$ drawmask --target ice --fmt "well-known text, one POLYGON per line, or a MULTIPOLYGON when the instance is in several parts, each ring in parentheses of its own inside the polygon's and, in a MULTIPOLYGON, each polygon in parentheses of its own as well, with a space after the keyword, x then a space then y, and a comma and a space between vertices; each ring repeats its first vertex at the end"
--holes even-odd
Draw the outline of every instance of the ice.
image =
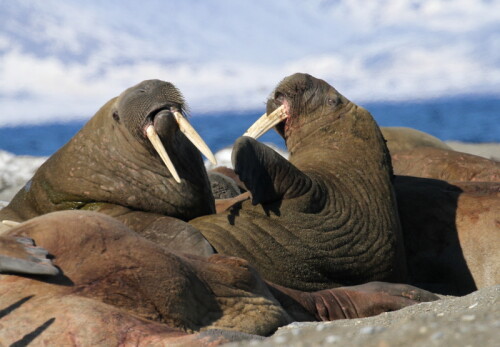
POLYGON ((43 157, 25 156, 17 156, 5 151, 0 150, 0 201, 10 201, 13 196, 19 191, 34 174, 38 168, 47 158, 43 157))

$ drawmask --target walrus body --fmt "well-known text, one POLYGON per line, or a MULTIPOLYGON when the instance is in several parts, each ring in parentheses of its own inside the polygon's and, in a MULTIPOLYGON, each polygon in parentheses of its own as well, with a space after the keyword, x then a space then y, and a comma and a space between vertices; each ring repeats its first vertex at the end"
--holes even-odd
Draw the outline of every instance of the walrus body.
POLYGON ((421 147, 395 153, 391 153, 394 171, 398 175, 412 176, 437 179, 452 182, 463 181, 486 182, 500 182, 500 162, 465 153, 439 148, 421 147))
POLYGON ((432 291, 450 295, 465 295, 478 289, 500 283, 500 254, 497 249, 500 242, 500 162, 453 150, 440 141, 427 134, 411 130, 390 128, 381 130, 388 141, 394 171, 396 175, 395 186, 405 245, 410 283, 432 291))
POLYGON ((344 284, 362 283, 373 280, 405 280, 405 265, 397 209, 391 182, 392 172, 389 154, 379 129, 369 113, 346 99, 327 83, 305 74, 295 74, 285 79, 278 86, 268 104, 268 114, 283 104, 288 118, 276 128, 285 139, 290 155, 289 162, 271 149, 249 137, 240 137, 234 145, 232 158, 235 171, 251 193, 252 199, 234 207, 227 213, 198 218, 189 222, 200 230, 219 253, 245 258, 251 262, 266 279, 290 287, 303 290, 316 290, 344 284))
POLYGON ((484 182, 457 182, 451 183, 439 180, 406 176, 397 176, 395 180, 395 188, 404 238, 410 283, 431 291, 451 295, 464 295, 481 288, 500 283, 500 254, 498 250, 500 239, 499 219, 500 213, 500 183, 484 182))
POLYGON ((367 316, 413 304, 419 300, 434 300, 435 296, 410 286, 396 285, 384 285, 383 292, 376 283, 352 288, 340 288, 313 293, 305 293, 265 283, 246 260, 218 255, 203 257, 174 253, 140 236, 115 219, 100 213, 81 211, 63 211, 47 214, 30 220, 8 231, 8 237, 23 237, 37 240, 38 245, 50 251, 54 258, 54 263, 61 271, 58 276, 29 278, 10 275, 0 275, 0 307, 3 313, 0 340, 9 344, 28 336, 37 343, 53 344, 81 343, 85 345, 125 343, 168 343, 181 342, 204 343, 249 338, 244 333, 268 335, 280 326, 296 320, 326 320, 367 316), (222 331, 186 336, 184 332, 198 332, 211 329, 235 330, 243 333, 222 331))
POLYGON ((428 147, 449 150, 453 149, 440 139, 439 139, 429 134, 412 128, 402 127, 380 127, 381 131, 384 137, 387 142, 387 146, 391 154, 392 155, 401 152, 412 150, 416 148, 428 147))
POLYGON ((155 80, 148 80, 126 90, 118 97, 108 101, 72 139, 52 156, 38 169, 33 177, 16 195, 7 207, 0 211, 0 220, 22 221, 54 211, 75 209, 96 211, 110 215, 123 222, 135 231, 161 244, 177 249, 205 255, 213 253, 212 248, 199 232, 180 220, 188 220, 195 217, 215 212, 214 200, 205 168, 199 151, 180 130, 170 109, 182 110, 186 108, 182 95, 171 83, 155 80), (154 126, 180 177, 180 182, 176 182, 145 135, 145 129, 148 124, 154 126))

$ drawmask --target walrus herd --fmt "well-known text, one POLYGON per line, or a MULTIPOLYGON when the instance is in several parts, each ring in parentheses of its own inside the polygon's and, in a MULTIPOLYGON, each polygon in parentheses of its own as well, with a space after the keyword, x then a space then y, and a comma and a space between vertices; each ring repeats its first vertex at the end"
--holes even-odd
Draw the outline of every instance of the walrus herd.
POLYGON ((172 83, 155 80, 142 81, 106 103, 67 144, 49 158, 0 213, 0 321, 0 340, 9 344, 36 342, 55 345, 184 344, 211 345, 271 334, 279 327, 292 322, 366 317, 424 301, 437 300, 435 293, 461 295, 483 287, 499 283, 500 163, 456 152, 429 135, 406 129, 380 129, 368 111, 348 100, 325 81, 300 72, 281 80, 267 102, 267 112, 235 143, 232 155, 233 169, 222 168, 207 174, 201 154, 215 162, 214 156, 186 119, 187 105, 180 91, 172 83), (289 161, 255 139, 273 127, 285 140, 290 156, 289 161))

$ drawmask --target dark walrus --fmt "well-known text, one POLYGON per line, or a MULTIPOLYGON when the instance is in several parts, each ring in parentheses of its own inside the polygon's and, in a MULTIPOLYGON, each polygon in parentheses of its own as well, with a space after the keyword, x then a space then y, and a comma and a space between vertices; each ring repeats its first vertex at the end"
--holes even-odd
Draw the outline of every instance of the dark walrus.
POLYGON ((393 177, 389 153, 379 129, 369 112, 348 100, 324 81, 305 74, 298 73, 286 78, 278 85, 267 104, 267 113, 247 131, 247 135, 257 137, 276 124, 277 131, 284 137, 290 156, 288 161, 266 146, 247 136, 238 139, 233 149, 232 159, 235 171, 251 193, 253 199, 233 207, 228 213, 201 217, 189 222, 199 229, 218 253, 241 257, 250 261, 266 279, 282 285, 303 290, 317 290, 340 285, 360 283, 376 280, 405 281, 405 260, 395 198, 391 181, 393 177))
MULTIPOLYGON (((171 83, 158 80, 147 80, 127 89, 119 96, 108 101, 71 140, 54 154, 38 169, 33 177, 15 196, 7 207, 0 211, 0 221, 6 220, 20 222, 54 211, 75 209, 97 211, 114 217, 142 235, 158 243, 175 249, 204 255, 213 254, 213 249, 198 231, 181 221, 215 212, 214 200, 203 161, 198 149, 213 161, 213 155, 185 118, 186 104, 180 91, 171 83)), ((27 244, 28 255, 19 261, 15 258, 7 259, 5 251, 0 259, 0 271, 44 271, 39 267, 45 263, 26 263, 34 249, 27 244)), ((8 228, 0 222, 0 234, 8 228)))

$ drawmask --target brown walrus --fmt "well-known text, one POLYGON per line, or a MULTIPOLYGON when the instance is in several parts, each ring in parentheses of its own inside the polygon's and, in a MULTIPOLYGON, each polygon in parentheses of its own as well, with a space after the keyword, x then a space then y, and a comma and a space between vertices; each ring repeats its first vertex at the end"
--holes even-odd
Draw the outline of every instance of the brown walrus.
POLYGON ((497 249, 500 242, 500 182, 448 182, 434 179, 404 176, 396 176, 394 183, 404 238, 410 283, 434 292, 451 295, 464 295, 481 288, 500 283, 500 254, 497 249))
POLYGON ((205 168, 199 149, 211 160, 215 160, 209 149, 188 123, 184 115, 187 106, 179 90, 172 83, 149 79, 131 87, 105 104, 71 140, 53 155, 38 169, 33 177, 15 196, 7 207, 0 211, 0 220, 23 221, 52 211, 75 209, 96 211, 110 215, 123 222, 135 231, 159 243, 176 249, 207 255, 213 253, 213 249, 197 230, 177 219, 188 220, 195 217, 215 212, 214 200, 205 168))
POLYGON ((422 177, 443 180, 451 182, 458 181, 493 182, 500 182, 500 162, 473 155, 452 150, 426 147, 423 147, 395 153, 391 153, 394 171, 398 175, 422 177))
POLYGON ((296 320, 327 320, 370 316, 419 302, 437 299, 434 295, 410 286, 383 284, 383 291, 377 283, 305 293, 264 282, 250 264, 242 259, 216 255, 205 257, 174 253, 140 236, 115 219, 99 213, 84 211, 62 211, 47 214, 25 222, 7 232, 8 237, 25 237, 34 239, 54 256, 54 264, 62 270, 58 276, 29 278, 10 275, 0 275, 0 316, 1 320, 0 339, 3 343, 11 344, 17 341, 54 345, 79 344, 87 345, 195 343, 199 344, 218 343, 250 337, 244 334, 224 330, 233 330, 250 334, 269 335, 280 326, 296 320), (188 337, 182 332, 206 332, 188 337), (212 331, 208 329, 225 329, 212 331))
POLYGON ((391 154, 394 173, 398 175, 421 177, 450 181, 500 182, 500 162, 465 153, 455 151, 445 143, 437 138, 424 132, 409 128, 401 127, 382 127, 381 130, 391 154))
POLYGON ((381 127, 381 131, 384 137, 387 142, 387 146, 392 156, 397 153, 410 150, 417 148, 428 147, 452 150, 452 148, 439 139, 429 134, 412 128, 404 127, 381 127))
POLYGON ((186 107, 181 93, 170 83, 157 80, 147 80, 126 90, 118 97, 107 102, 71 140, 47 160, 36 172, 33 178, 16 195, 7 207, 0 212, 0 218, 21 221, 43 214, 59 210, 72 209, 98 210, 105 208, 110 215, 110 209, 116 206, 122 214, 122 206, 132 211, 147 211, 187 220, 214 212, 214 203, 203 162, 198 150, 186 136, 186 132, 179 126, 177 114, 182 114, 186 107), (172 165, 166 171, 164 157, 150 140, 151 129, 164 147, 164 154, 172 165))
POLYGON ((453 150, 441 141, 428 134, 407 128, 381 128, 391 154, 394 172, 397 176, 394 182, 404 237, 410 283, 435 292, 454 295, 463 295, 484 287, 500 283, 500 254, 497 246, 500 242, 500 162, 453 150))
POLYGON ((218 253, 245 258, 268 280, 299 290, 317 290, 340 285, 360 283, 375 280, 404 281, 406 267, 395 198, 391 182, 392 171, 389 153, 377 124, 366 110, 349 101, 326 82, 306 74, 295 74, 284 79, 276 88, 267 104, 267 113, 246 134, 256 137, 275 125, 279 133, 284 137, 290 156, 288 161, 268 147, 247 136, 240 137, 234 145, 232 159, 236 173, 252 195, 252 200, 235 206, 227 213, 198 218, 189 222, 201 231, 218 253))

